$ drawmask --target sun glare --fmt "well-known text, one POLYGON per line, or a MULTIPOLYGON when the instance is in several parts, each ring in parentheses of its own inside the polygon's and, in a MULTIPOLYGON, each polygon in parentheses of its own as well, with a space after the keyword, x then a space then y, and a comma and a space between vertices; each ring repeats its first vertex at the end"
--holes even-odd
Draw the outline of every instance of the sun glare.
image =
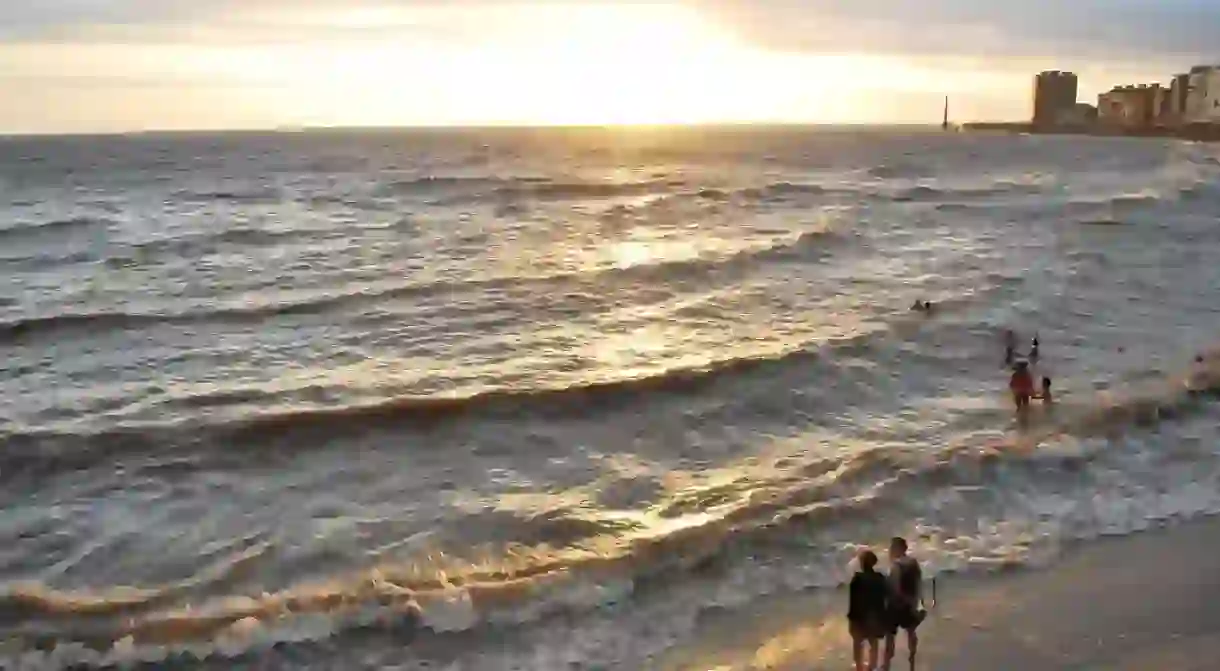
MULTIPOLYGON (((776 110, 750 91, 774 86, 766 56, 747 47, 702 19, 698 12, 678 6, 638 4, 610 5, 566 5, 557 3, 515 8, 514 12, 495 16, 474 30, 464 25, 468 38, 458 42, 414 40, 353 43, 300 50, 289 60, 294 70, 310 75, 309 92, 300 92, 298 109, 312 110, 304 122, 341 123, 632 124, 692 123, 764 118, 776 110)), ((263 59, 273 67, 283 67, 284 60, 263 59)))
POLYGON ((741 116, 744 111, 726 92, 739 88, 753 70, 757 81, 765 80, 765 71, 755 67, 758 56, 705 23, 694 11, 674 7, 630 5, 615 7, 594 7, 575 12, 548 10, 556 14, 534 25, 534 30, 554 37, 539 39, 536 45, 517 52, 533 72, 545 73, 544 88, 540 88, 537 121, 553 123, 573 122, 619 124, 707 122, 741 116))
MULTIPOLYGON (((332 25, 344 26, 343 39, 227 48, 195 61, 212 63, 228 81, 246 81, 254 91, 274 91, 274 108, 266 111, 290 125, 643 125, 704 123, 868 120, 874 94, 860 85, 885 86, 892 91, 919 77, 886 58, 849 54, 797 54, 771 51, 747 42, 693 8, 675 4, 541 3, 506 7, 494 5, 383 9, 375 13, 338 10, 332 25)), ((296 20, 315 26, 322 18, 312 15, 296 20)))
POLYGON ((0 44, 0 76, 15 103, 0 111, 0 124, 22 129, 211 128, 216 127, 546 125, 649 125, 732 122, 865 123, 939 120, 942 95, 953 95, 957 115, 972 115, 970 100, 1002 100, 1019 82, 968 63, 956 68, 893 54, 831 53, 765 43, 695 4, 680 1, 498 0, 405 3, 366 0, 348 3, 224 3, 210 19, 140 28, 148 33, 133 41, 131 26, 84 26, 81 41, 25 41, 0 44))

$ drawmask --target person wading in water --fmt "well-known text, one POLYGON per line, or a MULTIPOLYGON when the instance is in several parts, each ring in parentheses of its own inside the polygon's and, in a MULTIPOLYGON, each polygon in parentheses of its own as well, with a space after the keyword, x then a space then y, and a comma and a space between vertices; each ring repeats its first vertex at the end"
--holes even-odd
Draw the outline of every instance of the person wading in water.
POLYGON ((1009 366, 1013 365, 1016 355, 1017 338, 1015 332, 1010 329, 1005 331, 1005 352, 1004 365, 1009 366))
POLYGON ((1035 392, 1035 383, 1027 362, 1022 361, 1017 363, 1009 383, 1009 387, 1012 394, 1017 413, 1022 416, 1029 408, 1031 399, 1035 392))

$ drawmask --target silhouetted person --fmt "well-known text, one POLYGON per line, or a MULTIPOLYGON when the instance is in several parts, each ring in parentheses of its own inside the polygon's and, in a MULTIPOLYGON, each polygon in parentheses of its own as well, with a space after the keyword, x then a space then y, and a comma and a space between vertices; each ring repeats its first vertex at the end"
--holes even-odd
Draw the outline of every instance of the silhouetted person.
POLYGON ((1040 356, 1040 342, 1038 336, 1034 336, 1032 340, 1029 356, 1030 360, 1036 362, 1040 356))
POLYGON ((1044 405, 1051 405, 1053 402, 1052 389, 1051 391, 1052 381, 1049 376, 1043 376, 1041 379, 1041 393, 1040 397, 1044 405))
POLYGON ((926 313, 931 314, 933 311, 933 303, 929 301, 925 301, 924 305, 924 309, 926 313))
POLYGON ((879 558, 870 550, 864 550, 859 555, 860 570, 853 576, 849 586, 849 609, 848 614, 849 630, 853 643, 853 655, 856 671, 873 671, 877 665, 880 640, 889 633, 888 609, 890 588, 885 576, 874 570, 879 558), (867 667, 864 663, 864 646, 867 642, 868 648, 867 667))
POLYGON ((896 637, 899 629, 906 630, 907 636, 910 670, 914 671, 918 645, 918 637, 916 631, 925 618, 927 613, 921 606, 922 572, 918 561, 908 555, 908 545, 906 540, 896 536, 891 542, 889 550, 891 565, 889 576, 890 591, 889 612, 889 630, 886 637, 885 657, 881 668, 885 671, 889 671, 896 650, 896 637))

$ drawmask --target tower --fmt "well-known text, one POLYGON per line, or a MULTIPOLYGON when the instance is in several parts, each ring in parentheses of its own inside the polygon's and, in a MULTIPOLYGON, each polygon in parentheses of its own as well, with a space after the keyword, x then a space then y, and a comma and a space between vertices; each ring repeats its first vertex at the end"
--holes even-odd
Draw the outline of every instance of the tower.
POLYGON ((1036 128, 1046 128, 1055 126, 1062 115, 1075 107, 1078 90, 1078 79, 1075 73, 1061 71, 1045 71, 1036 75, 1034 81, 1032 125, 1036 128))

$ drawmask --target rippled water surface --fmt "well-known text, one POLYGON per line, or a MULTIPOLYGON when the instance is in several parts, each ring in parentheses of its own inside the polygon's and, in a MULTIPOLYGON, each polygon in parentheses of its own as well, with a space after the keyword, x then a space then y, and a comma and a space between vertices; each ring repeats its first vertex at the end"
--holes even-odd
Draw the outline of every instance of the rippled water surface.
POLYGON ((1219 360, 1220 156, 1213 146, 1161 141, 839 130, 707 129, 700 130, 351 132, 3 140, 0 150, 0 659, 21 669, 144 660, 159 668, 258 662, 266 668, 643 668, 710 608, 734 608, 771 591, 837 585, 856 544, 910 534, 933 571, 1052 560, 1061 541, 1137 530, 1162 519, 1220 511, 1219 360), (1041 336, 1040 374, 1052 375, 1058 403, 1019 428, 1008 406, 1001 331, 1041 336), (931 316, 908 310, 916 298, 935 302, 931 316))

